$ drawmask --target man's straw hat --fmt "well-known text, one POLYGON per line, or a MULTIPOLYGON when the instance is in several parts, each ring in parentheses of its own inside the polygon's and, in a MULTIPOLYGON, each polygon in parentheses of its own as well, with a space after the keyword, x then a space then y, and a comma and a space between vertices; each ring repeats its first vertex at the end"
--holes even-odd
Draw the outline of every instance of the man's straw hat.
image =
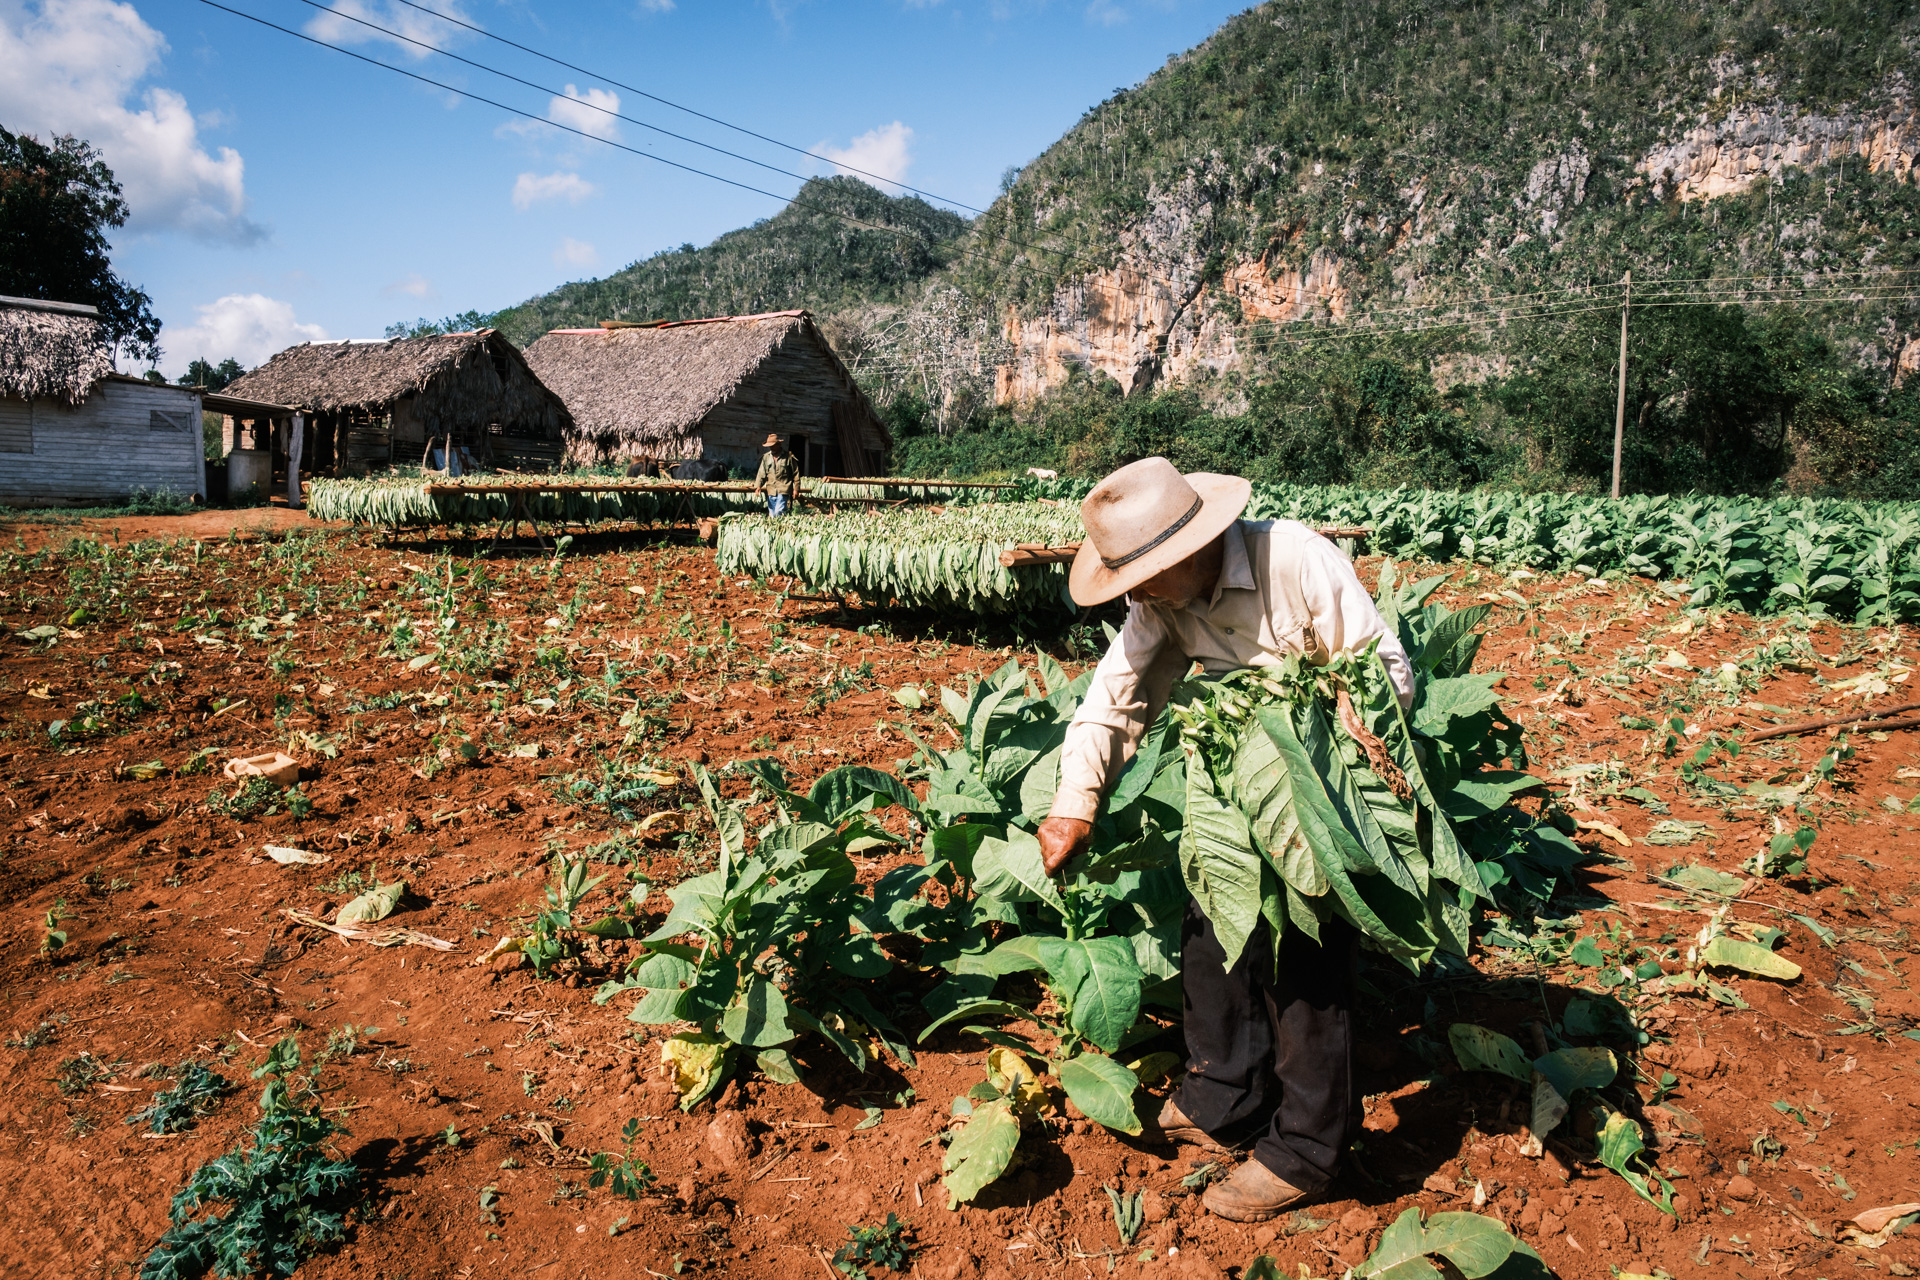
POLYGON ((1129 464, 1110 475, 1091 491, 1081 506, 1087 535, 1070 568, 1069 589, 1075 602, 1088 607, 1116 598, 1205 547, 1237 520, 1251 497, 1251 483, 1243 478, 1203 473, 1182 476, 1166 458, 1151 457, 1129 464))
POLYGON ((776 434, 769 434, 763 443, 763 447, 773 447, 780 443, 780 437, 776 434))

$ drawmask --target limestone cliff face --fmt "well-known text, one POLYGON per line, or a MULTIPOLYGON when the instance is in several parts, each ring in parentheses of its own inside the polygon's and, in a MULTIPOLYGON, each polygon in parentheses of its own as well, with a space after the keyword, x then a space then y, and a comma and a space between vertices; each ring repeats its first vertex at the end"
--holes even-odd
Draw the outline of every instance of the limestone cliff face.
MULTIPOLYGON (((1005 311, 1003 336, 1009 353, 995 371, 997 402, 1028 401, 1065 381, 1075 368, 1108 374, 1130 394, 1146 387, 1246 369, 1255 358, 1287 349, 1261 322, 1340 321, 1407 300, 1430 301, 1458 275, 1460 255, 1434 263, 1425 251, 1469 226, 1478 228, 1469 259, 1498 261, 1530 245, 1558 255, 1572 219, 1596 215, 1595 176, 1608 173, 1606 217, 1669 201, 1704 201, 1746 193, 1762 176, 1777 180, 1790 169, 1833 166, 1837 177, 1877 174, 1919 183, 1920 121, 1897 77, 1869 109, 1816 112, 1798 109, 1746 83, 1649 146, 1608 145, 1602 130, 1568 140, 1545 140, 1526 174, 1504 180, 1484 170, 1424 172, 1386 199, 1364 204, 1341 197, 1313 251, 1299 254, 1300 227, 1261 228, 1235 246, 1216 245, 1213 230, 1224 214, 1249 222, 1256 189, 1280 185, 1308 195, 1337 180, 1314 163, 1291 168, 1285 157, 1268 156, 1256 172, 1211 173, 1203 160, 1180 190, 1149 193, 1147 215, 1119 237, 1122 258, 1155 266, 1094 271, 1062 286, 1039 315, 1005 311), (1257 258, 1244 251, 1248 241, 1266 244, 1257 258), (1382 264, 1392 289, 1381 289, 1382 264)), ((1454 362, 1444 373, 1455 381, 1506 367, 1499 354, 1454 362)), ((1920 339, 1900 357, 1901 377, 1920 365, 1920 339)))
POLYGON ((1646 178, 1656 199, 1698 200, 1745 192, 1761 177, 1778 178, 1786 169, 1859 163, 1869 173, 1888 173, 1901 182, 1912 181, 1916 152, 1920 150, 1920 122, 1902 95, 1889 109, 1868 113, 1847 112, 1830 115, 1798 112, 1775 101, 1732 106, 1718 119, 1705 119, 1678 138, 1652 147, 1634 165, 1646 178))
POLYGON ((1318 313, 1336 320, 1347 318, 1350 302, 1339 256, 1325 249, 1315 250, 1302 267, 1270 266, 1270 257, 1230 262, 1214 281, 1202 280, 1215 203, 1189 191, 1154 201, 1153 212, 1134 232, 1126 254, 1162 264, 1150 273, 1129 268, 1094 271, 1058 289, 1044 314, 1025 318, 1009 307, 1002 332, 1011 354, 996 370, 995 395, 999 403, 1031 399, 1067 379, 1075 368, 1106 373, 1130 394, 1155 384, 1189 378, 1203 367, 1218 374, 1241 365, 1247 327, 1257 321, 1288 322, 1318 313))

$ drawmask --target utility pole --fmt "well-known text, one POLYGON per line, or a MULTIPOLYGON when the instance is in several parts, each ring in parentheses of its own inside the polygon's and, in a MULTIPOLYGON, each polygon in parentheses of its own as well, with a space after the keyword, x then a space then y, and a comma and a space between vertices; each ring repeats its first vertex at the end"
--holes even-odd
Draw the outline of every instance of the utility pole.
POLYGON ((1624 277, 1621 313, 1621 330, 1619 364, 1619 377, 1613 455, 1611 497, 1617 500, 1621 495, 1621 470, 1627 378, 1627 340, 1631 277, 1630 269, 1624 277))

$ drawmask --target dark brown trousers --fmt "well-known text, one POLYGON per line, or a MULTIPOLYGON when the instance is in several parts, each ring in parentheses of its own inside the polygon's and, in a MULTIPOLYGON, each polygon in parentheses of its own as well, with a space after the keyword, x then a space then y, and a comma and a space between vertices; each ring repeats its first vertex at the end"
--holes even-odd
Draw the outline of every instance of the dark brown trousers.
POLYGON ((1182 930, 1183 997, 1189 1065, 1177 1101, 1187 1117, 1217 1139, 1233 1145, 1258 1135, 1252 1155, 1275 1174, 1302 1191, 1319 1192, 1331 1181, 1345 1148, 1358 1129, 1362 1108, 1352 1080, 1353 1026, 1357 932, 1341 920, 1324 925, 1320 944, 1295 928, 1286 930, 1276 959, 1269 926, 1262 921, 1231 970, 1212 925, 1196 903, 1189 903, 1182 930))

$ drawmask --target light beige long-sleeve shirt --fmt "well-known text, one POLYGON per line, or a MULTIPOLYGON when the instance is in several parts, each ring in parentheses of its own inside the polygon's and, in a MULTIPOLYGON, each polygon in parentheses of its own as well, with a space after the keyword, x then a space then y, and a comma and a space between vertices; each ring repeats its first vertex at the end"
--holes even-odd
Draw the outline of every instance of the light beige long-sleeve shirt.
POLYGON ((1127 621, 1102 661, 1067 733, 1051 816, 1093 821, 1104 796, 1166 704, 1174 684, 1197 660, 1211 676, 1251 666, 1279 664, 1288 653, 1324 662, 1334 653, 1359 648, 1379 636, 1378 651, 1403 706, 1410 706, 1414 692, 1413 673, 1404 649, 1346 559, 1332 543, 1297 521, 1242 521, 1226 530, 1221 573, 1211 596, 1180 607, 1131 599, 1127 621))

